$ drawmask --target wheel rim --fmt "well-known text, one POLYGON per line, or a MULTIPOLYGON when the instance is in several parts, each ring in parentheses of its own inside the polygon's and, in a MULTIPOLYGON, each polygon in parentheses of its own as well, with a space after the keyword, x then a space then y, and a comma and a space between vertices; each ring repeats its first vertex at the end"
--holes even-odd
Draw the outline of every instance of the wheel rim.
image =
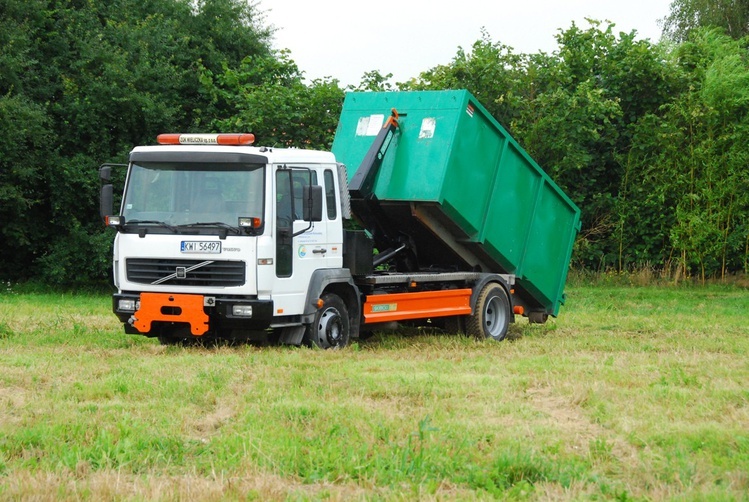
POLYGON ((339 312, 333 308, 328 308, 321 314, 318 328, 318 332, 325 341, 332 346, 339 345, 342 339, 343 331, 342 321, 339 312))
POLYGON ((502 333, 506 320, 506 313, 501 300, 499 296, 493 296, 486 304, 484 311, 484 327, 487 333, 492 337, 499 337, 502 333))

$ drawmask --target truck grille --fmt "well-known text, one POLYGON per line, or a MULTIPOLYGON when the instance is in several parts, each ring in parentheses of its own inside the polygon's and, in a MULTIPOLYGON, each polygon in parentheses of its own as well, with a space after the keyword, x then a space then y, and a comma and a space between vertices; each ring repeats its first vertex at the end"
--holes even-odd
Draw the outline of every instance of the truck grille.
POLYGON ((135 283, 192 286, 242 286, 245 282, 245 263, 241 261, 216 261, 165 259, 137 259, 131 258, 126 260, 126 270, 128 280, 135 283))

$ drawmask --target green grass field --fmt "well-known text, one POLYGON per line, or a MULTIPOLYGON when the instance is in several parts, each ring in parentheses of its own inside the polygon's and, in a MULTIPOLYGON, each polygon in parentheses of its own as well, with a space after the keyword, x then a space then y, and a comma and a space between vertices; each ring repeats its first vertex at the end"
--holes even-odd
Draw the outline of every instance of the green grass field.
POLYGON ((749 485, 749 290, 734 286, 667 287, 569 286, 568 300, 558 319, 541 326, 519 321, 502 344, 443 333, 413 330, 399 335, 381 334, 337 352, 288 347, 162 347, 154 340, 122 334, 106 296, 0 293, 0 499, 393 500, 554 499, 747 500, 749 485))

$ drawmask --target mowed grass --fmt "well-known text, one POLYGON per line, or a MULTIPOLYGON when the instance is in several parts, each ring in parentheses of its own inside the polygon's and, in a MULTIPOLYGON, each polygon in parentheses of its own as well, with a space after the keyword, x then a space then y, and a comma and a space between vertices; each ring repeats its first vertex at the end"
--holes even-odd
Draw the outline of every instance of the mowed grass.
POLYGON ((153 340, 123 334, 105 296, 3 293, 0 297, 0 499, 323 500, 396 500, 553 499, 746 500, 749 487, 749 291, 738 287, 657 287, 577 286, 568 288, 568 300, 559 317, 539 326, 519 320, 504 343, 480 341, 432 330, 411 330, 400 335, 380 334, 338 352, 289 347, 163 347, 153 340))

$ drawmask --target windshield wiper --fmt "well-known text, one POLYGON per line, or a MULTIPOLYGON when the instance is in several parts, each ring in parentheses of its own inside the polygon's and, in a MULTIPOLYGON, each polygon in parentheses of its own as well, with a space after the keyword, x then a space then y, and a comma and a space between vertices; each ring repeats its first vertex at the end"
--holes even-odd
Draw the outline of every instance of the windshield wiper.
POLYGON ((193 223, 182 224, 178 226, 178 228, 195 227, 218 227, 224 229, 229 230, 236 234, 240 234, 240 230, 235 226, 233 226, 224 222, 195 222, 193 223))
POLYGON ((163 221, 155 220, 139 220, 136 219, 132 220, 125 220, 125 226, 132 224, 142 224, 157 225, 168 229, 176 233, 178 232, 178 228, 163 221))

